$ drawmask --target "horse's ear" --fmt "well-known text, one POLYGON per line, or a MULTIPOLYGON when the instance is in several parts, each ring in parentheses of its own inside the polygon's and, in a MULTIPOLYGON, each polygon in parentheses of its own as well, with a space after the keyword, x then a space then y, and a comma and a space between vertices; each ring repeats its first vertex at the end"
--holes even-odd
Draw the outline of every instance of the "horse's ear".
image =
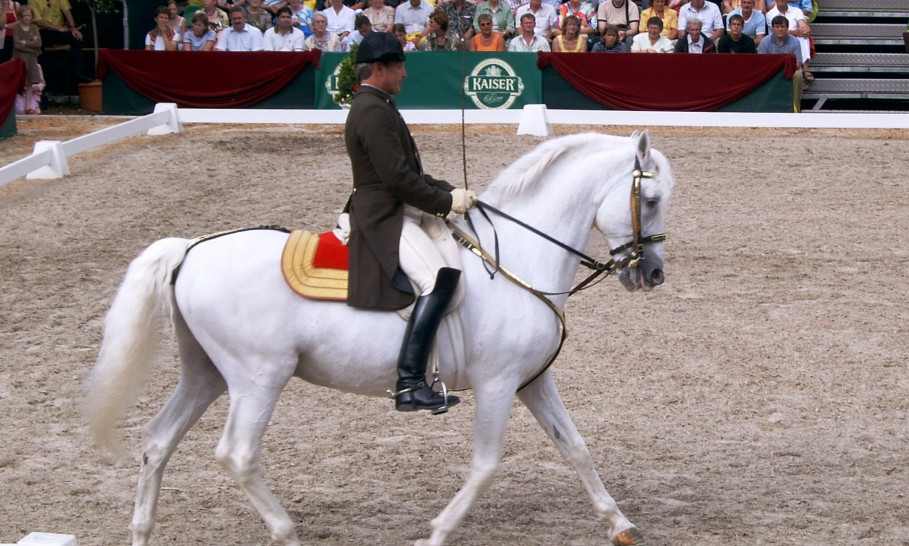
POLYGON ((645 130, 639 134, 636 130, 632 135, 632 138, 637 138, 636 154, 641 164, 648 162, 650 153, 650 142, 648 130, 645 130))

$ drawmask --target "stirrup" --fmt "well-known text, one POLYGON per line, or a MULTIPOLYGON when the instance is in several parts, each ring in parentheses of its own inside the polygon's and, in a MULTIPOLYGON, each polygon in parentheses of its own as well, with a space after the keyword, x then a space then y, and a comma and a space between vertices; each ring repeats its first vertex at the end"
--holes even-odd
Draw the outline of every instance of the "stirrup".
MULTIPOLYGON (((438 415, 448 412, 449 408, 449 397, 447 387, 444 382, 439 379, 437 373, 435 373, 432 383, 427 386, 431 391, 435 383, 440 383, 442 388, 441 394, 443 398, 443 404, 429 411, 431 415, 438 415)), ((405 394, 414 390, 412 386, 398 391, 386 390, 386 392, 392 400, 397 401, 397 399, 400 395, 405 394)))

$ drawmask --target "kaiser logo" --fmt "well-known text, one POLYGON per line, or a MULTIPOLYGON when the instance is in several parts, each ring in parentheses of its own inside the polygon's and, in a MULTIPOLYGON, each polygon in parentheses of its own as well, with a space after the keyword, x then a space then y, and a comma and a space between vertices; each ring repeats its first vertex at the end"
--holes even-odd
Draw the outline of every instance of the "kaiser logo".
POLYGON ((341 65, 339 64, 330 75, 326 78, 324 86, 329 95, 330 98, 333 98, 338 91, 338 81, 340 73, 341 65))
POLYGON ((523 92, 525 86, 522 80, 508 63, 496 58, 492 58, 479 63, 466 78, 464 82, 464 90, 478 108, 485 109, 508 109, 523 92))

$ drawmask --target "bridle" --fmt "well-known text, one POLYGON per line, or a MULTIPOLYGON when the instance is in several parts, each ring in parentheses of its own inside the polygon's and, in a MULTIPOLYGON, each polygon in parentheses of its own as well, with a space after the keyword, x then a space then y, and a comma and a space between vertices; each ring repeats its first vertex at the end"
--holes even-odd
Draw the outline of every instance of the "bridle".
MULTIPOLYGON (((548 296, 567 294, 569 296, 579 291, 594 286, 590 283, 604 273, 608 275, 627 268, 638 268, 645 256, 645 244, 665 241, 666 237, 664 233, 644 236, 642 232, 641 195, 641 185, 644 178, 657 180, 658 174, 641 170, 639 158, 635 155, 635 165, 632 174, 632 187, 630 201, 632 232, 632 240, 609 251, 611 258, 605 262, 597 260, 512 216, 484 202, 477 202, 477 208, 489 224, 493 224, 486 211, 492 212, 522 227, 573 254, 581 259, 580 264, 594 272, 568 292, 546 292, 538 290, 502 265, 499 260, 499 245, 497 235, 493 225, 494 244, 494 256, 490 255, 479 243, 459 228, 448 222, 449 227, 456 241, 481 259, 492 280, 498 271, 511 282, 528 291, 547 305, 558 316, 561 327, 561 336, 559 344, 552 356, 540 370, 518 388, 518 392, 532 383, 548 369, 557 357, 567 337, 567 328, 564 313, 548 296), (630 253, 616 260, 614 256, 630 249, 630 253)), ((468 212, 465 217, 472 231, 478 233, 468 212)))
MULTIPOLYGON (((642 232, 642 208, 641 185, 643 179, 656 179, 659 175, 641 169, 639 158, 635 156, 635 168, 632 172, 632 189, 630 195, 630 202, 632 233, 632 240, 610 250, 609 255, 614 256, 607 261, 597 260, 530 225, 485 202, 478 201, 476 207, 489 224, 493 225, 487 210, 508 220, 580 258, 580 264, 594 272, 572 289, 562 292, 548 292, 531 289, 543 295, 570 295, 589 287, 590 283, 604 273, 609 275, 627 268, 637 268, 645 257, 645 244, 665 241, 666 237, 664 233, 644 236, 642 232), (629 253, 619 259, 613 258, 629 249, 629 253)), ((494 247, 494 255, 490 256, 478 241, 473 239, 457 227, 450 225, 456 241, 482 259, 491 279, 500 271, 508 278, 519 285, 532 288, 530 284, 522 280, 502 266, 499 259, 499 244, 497 234, 493 227, 494 247)), ((465 217, 472 231, 478 233, 468 212, 465 217)))

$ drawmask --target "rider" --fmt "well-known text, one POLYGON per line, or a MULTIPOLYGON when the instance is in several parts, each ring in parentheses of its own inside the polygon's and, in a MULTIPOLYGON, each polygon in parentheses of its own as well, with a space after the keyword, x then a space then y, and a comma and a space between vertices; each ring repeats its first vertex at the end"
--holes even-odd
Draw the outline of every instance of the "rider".
MULTIPOLYGON (((362 40, 356 53, 355 69, 360 85, 346 121, 345 141, 353 172, 353 190, 349 203, 350 223, 348 305, 367 309, 398 310, 413 302, 414 296, 408 278, 418 285, 420 291, 406 329, 397 365, 398 373, 395 396, 396 409, 401 412, 445 407, 444 395, 432 390, 425 381, 428 353, 443 314, 457 287, 461 271, 448 267, 421 224, 453 213, 462 214, 477 201, 472 191, 455 188, 444 180, 437 180, 423 172, 417 147, 391 96, 399 92, 406 73, 402 45, 392 33, 372 32, 362 40)), ((448 396, 449 407, 460 401, 454 396, 448 396)))

